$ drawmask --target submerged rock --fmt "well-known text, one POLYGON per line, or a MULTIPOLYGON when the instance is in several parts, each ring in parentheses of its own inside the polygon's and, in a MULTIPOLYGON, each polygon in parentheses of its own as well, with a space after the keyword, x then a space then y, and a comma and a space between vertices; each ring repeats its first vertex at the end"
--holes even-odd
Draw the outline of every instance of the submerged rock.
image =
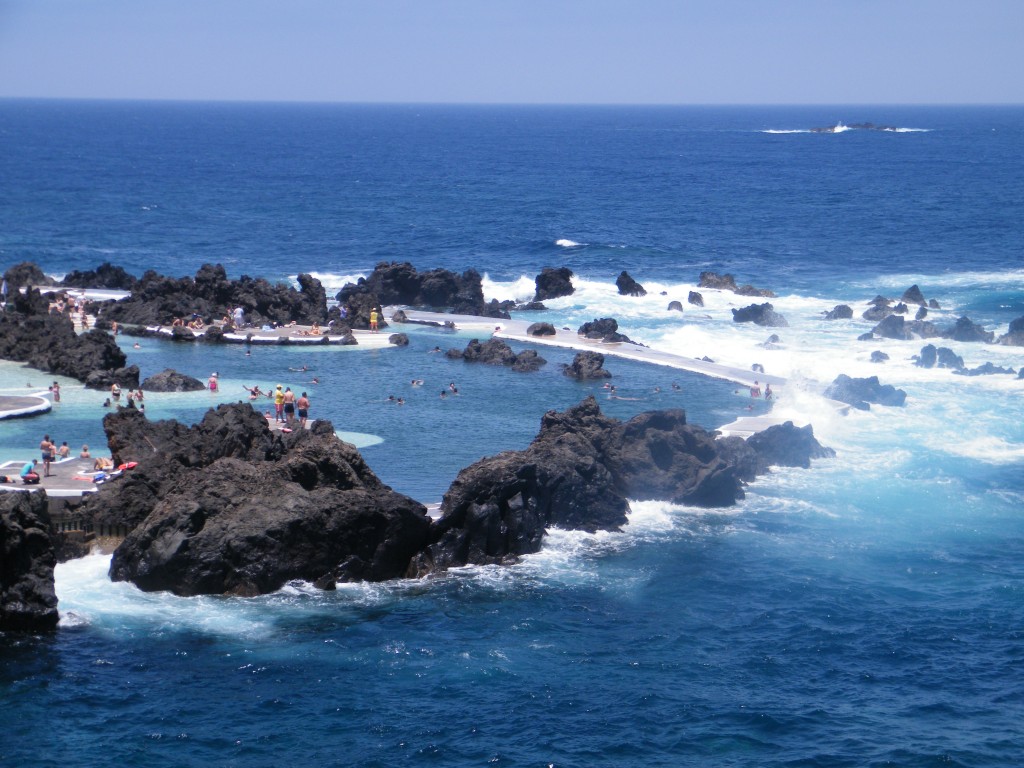
POLYGON ((161 372, 149 377, 142 382, 141 387, 144 391, 155 392, 176 392, 199 391, 206 389, 206 385, 198 379, 168 368, 161 372))

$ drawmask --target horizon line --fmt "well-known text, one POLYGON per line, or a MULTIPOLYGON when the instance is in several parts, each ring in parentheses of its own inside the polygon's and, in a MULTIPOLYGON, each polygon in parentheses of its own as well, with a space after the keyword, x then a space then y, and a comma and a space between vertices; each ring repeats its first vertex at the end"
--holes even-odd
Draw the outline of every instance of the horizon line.
POLYGON ((101 103, 219 104, 248 105, 331 106, 477 107, 559 107, 645 108, 710 107, 726 108, 745 107, 806 107, 810 108, 851 107, 1017 107, 1024 106, 1024 102, 899 102, 895 101, 813 102, 578 102, 424 101, 381 101, 278 99, 135 97, 57 96, 21 96, 0 94, 0 101, 88 102, 101 103))

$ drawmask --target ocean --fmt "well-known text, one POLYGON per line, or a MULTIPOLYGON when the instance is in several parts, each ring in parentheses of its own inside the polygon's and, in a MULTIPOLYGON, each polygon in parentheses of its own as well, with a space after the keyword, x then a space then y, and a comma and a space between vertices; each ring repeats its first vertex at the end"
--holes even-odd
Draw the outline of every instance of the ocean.
MULTIPOLYGON (((0 635, 0 766, 468 766, 1018 766, 1024 758, 1024 383, 1011 374, 969 377, 913 365, 925 341, 856 340, 874 325, 859 316, 877 294, 896 299, 913 284, 941 305, 927 319, 948 326, 963 314, 1001 335, 1024 306, 1024 107, 519 107, 221 104, 0 100, 0 269, 30 259, 54 276, 109 261, 130 271, 191 275, 204 263, 222 263, 228 273, 288 282, 310 271, 333 293, 385 260, 482 273, 487 299, 530 298, 540 268, 569 266, 577 291, 529 317, 572 328, 597 317, 615 317, 626 335, 654 348, 789 377, 774 412, 808 420, 837 457, 759 477, 736 507, 706 511, 659 502, 633 503, 629 525, 613 533, 548 532, 543 550, 509 567, 469 567, 426 580, 344 585, 329 594, 299 582, 262 598, 180 598, 107 581, 108 556, 98 554, 57 566, 60 628, 51 636, 0 635), (839 373, 877 377, 908 392, 906 405, 835 414, 820 393, 839 373), (789 328, 770 329, 732 322, 731 309, 763 301, 696 287, 704 269, 772 290, 789 328), (647 288, 645 298, 618 296, 613 280, 624 269, 647 288), (894 130, 810 131, 841 122, 892 126, 894 130), (822 314, 843 302, 855 308, 854 320, 825 321, 822 314), (703 292, 704 308, 685 303, 690 290, 703 292)), ((534 375, 454 362, 429 350, 464 346, 474 334, 404 327, 411 345, 381 350, 212 347, 122 337, 122 347, 146 377, 169 366, 202 379, 218 371, 222 392, 147 396, 149 417, 196 421, 211 405, 245 396, 243 385, 284 383, 310 394, 313 418, 329 418, 387 484, 426 503, 437 502, 460 469, 485 455, 527 446, 544 414, 595 394, 606 413, 622 419, 651 408, 684 407, 690 421, 713 429, 749 412, 750 398, 725 381, 614 358, 606 360, 622 400, 561 375, 571 351, 539 347, 548 364, 534 375), (438 397, 453 382, 461 395, 438 397)), ((0 422, 0 462, 32 456, 41 436, 103 448, 101 395, 62 378, 62 402, 44 417, 0 422)), ((1023 348, 936 340, 964 357, 967 366, 1024 367, 1023 348)), ((54 376, 0 362, 0 392, 44 391, 54 376)))

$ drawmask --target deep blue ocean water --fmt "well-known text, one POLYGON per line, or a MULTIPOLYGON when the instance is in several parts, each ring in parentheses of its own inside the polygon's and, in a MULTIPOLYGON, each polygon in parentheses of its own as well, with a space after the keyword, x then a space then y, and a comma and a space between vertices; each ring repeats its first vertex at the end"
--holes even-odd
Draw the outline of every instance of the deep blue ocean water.
MULTIPOLYGON (((30 259, 55 276, 110 261, 131 271, 191 275, 203 263, 222 263, 229 273, 286 281, 313 271, 333 292, 384 259, 483 273, 488 298, 528 298, 540 267, 569 265, 576 273, 576 295, 551 302, 541 318, 572 327, 596 317, 615 316, 625 334, 657 348, 747 367, 754 362, 791 379, 776 409, 808 418, 838 458, 760 478, 736 508, 708 511, 651 502, 637 504, 623 532, 591 535, 552 531, 542 552, 508 568, 468 568, 432 580, 343 586, 329 594, 300 583, 261 599, 177 598, 106 581, 107 558, 98 554, 57 568, 62 627, 50 637, 0 636, 0 766, 414 765, 1017 766, 1024 760, 1024 382, 1008 376, 968 378, 911 364, 924 342, 854 341, 872 326, 858 314, 876 293, 897 297, 914 282, 943 306, 929 318, 943 325, 964 314, 1000 334, 1024 308, 1024 108, 779 107, 775 108, 601 108, 190 104, 0 101, 0 269, 30 259), (789 321, 779 350, 760 347, 770 330, 733 324, 729 310, 752 300, 704 290, 706 306, 669 314, 708 268, 777 292, 776 307, 789 321), (818 394, 837 374, 874 375, 908 391, 907 406, 835 416, 818 394), (613 280, 623 268, 649 289, 643 299, 617 296, 613 280), (901 131, 807 132, 840 121, 896 125, 901 131), (840 302, 855 306, 854 321, 824 322, 820 315, 840 302), (875 348, 891 355, 883 366, 868 362, 875 348)), ((606 412, 622 418, 653 407, 684 407, 691 421, 713 428, 747 412, 731 385, 668 369, 608 359, 624 401, 564 378, 558 369, 573 353, 545 348, 548 367, 533 375, 453 363, 428 350, 464 345, 471 335, 415 329, 408 349, 255 349, 184 346, 147 339, 125 350, 146 376, 170 366, 201 378, 220 372, 222 394, 148 396, 148 415, 196 421, 211 404, 243 396, 242 383, 309 389, 315 415, 356 436, 371 467, 390 485, 425 502, 437 501, 460 468, 482 456, 528 444, 543 413, 597 393, 606 412), (437 393, 453 380, 462 394, 442 401, 437 393), (409 398, 402 408, 384 403, 389 394, 409 398)), ((0 423, 0 461, 29 456, 43 431, 72 444, 102 445, 100 398, 63 379, 63 402, 45 417, 0 423)), ((949 342, 969 365, 1024 366, 1024 349, 949 342)), ((52 377, 0 362, 0 391, 43 390, 52 377)))

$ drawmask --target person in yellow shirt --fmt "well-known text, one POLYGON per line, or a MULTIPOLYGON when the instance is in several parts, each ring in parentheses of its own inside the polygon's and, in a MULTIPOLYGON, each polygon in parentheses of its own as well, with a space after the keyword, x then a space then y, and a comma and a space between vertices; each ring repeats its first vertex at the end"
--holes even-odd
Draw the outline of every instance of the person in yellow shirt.
POLYGON ((282 385, 278 384, 276 388, 274 396, 275 412, 275 423, 279 423, 284 421, 283 407, 284 405, 284 394, 282 385))

